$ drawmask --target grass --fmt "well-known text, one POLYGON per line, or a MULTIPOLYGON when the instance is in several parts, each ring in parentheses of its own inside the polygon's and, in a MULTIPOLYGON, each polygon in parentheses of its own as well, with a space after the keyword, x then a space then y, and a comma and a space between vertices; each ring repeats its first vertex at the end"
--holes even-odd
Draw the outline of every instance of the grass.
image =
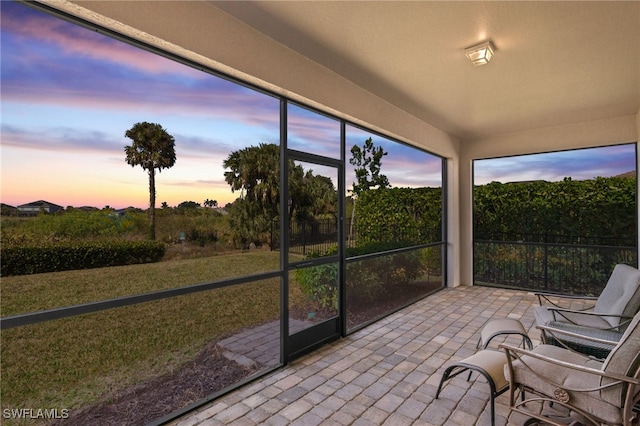
MULTIPOLYGON (((243 329, 278 320, 280 316, 280 282, 277 277, 229 287, 5 330, 0 337, 0 389, 2 396, 2 408, 66 408, 74 410, 109 400, 124 390, 177 370, 190 361, 209 343, 231 335, 243 329)), ((62 272, 2 278, 0 307, 3 316, 118 297, 242 276, 279 269, 279 253, 261 250, 214 256, 206 258, 182 259, 150 264, 62 272)), ((306 302, 298 286, 291 286, 291 306, 304 307, 306 302)))
MULTIPOLYGON (((280 314, 279 279, 275 278, 245 284, 74 317, 5 330, 1 337, 1 376, 2 408, 46 407, 75 409, 98 402, 123 389, 176 369, 191 359, 209 342, 231 334, 238 330, 278 319, 280 314)), ((245 253, 140 265, 3 278, 1 306, 3 316, 180 286, 278 269, 278 252, 254 251, 245 253)))
POLYGON ((0 310, 2 316, 7 316, 53 308, 172 288, 275 270, 279 270, 279 253, 262 250, 203 258, 178 260, 140 265, 133 265, 18 276, 2 277, 0 284, 1 291, 0 310))

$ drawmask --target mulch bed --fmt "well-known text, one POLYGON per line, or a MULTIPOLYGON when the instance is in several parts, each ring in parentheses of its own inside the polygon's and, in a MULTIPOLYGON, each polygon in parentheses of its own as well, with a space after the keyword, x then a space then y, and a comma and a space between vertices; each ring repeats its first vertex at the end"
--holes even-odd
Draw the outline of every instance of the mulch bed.
MULTIPOLYGON (((139 426, 160 418, 236 383, 258 371, 262 366, 247 367, 225 357, 216 342, 211 342, 196 358, 178 371, 130 388, 110 397, 106 402, 77 411, 71 411, 69 418, 55 421, 52 426, 90 425, 111 426, 139 426)), ((378 318, 393 309, 418 298, 425 294, 425 286, 408 286, 395 292, 378 304, 365 304, 359 309, 351 305, 349 320, 357 325, 378 318)), ((307 311, 300 311, 300 319, 305 319, 307 311)), ((315 320, 320 320, 324 316, 321 312, 315 320)))
POLYGON ((120 426, 136 426, 143 425, 208 396, 247 377, 258 370, 261 366, 246 367, 224 357, 215 342, 210 344, 191 362, 178 371, 126 390, 116 395, 112 395, 109 401, 78 411, 70 411, 70 418, 58 420, 51 425, 59 426, 81 425, 120 426))

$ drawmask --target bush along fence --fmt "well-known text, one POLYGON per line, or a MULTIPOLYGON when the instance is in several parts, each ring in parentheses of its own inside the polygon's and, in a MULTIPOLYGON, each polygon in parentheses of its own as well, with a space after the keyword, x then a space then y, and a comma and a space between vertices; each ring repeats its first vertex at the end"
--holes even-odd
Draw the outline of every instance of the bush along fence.
MULTIPOLYGON (((372 303, 388 294, 395 292, 404 285, 421 279, 427 285, 430 275, 442 276, 442 249, 439 243, 429 247, 407 248, 402 243, 388 243, 375 243, 346 249, 347 262, 346 267, 346 288, 349 299, 363 304, 372 303)), ((337 264, 332 263, 294 270, 294 276, 305 295, 322 309, 336 309, 338 300, 337 285, 337 264)), ((335 248, 323 253, 314 253, 310 257, 322 256, 335 253, 335 248)))
POLYGON ((0 248, 0 256, 2 260, 0 267, 0 276, 20 275, 80 269, 85 269, 154 262, 159 261, 165 253, 165 244, 157 241, 116 241, 118 242, 73 243, 39 246, 5 247, 0 248))
POLYGON ((609 276, 616 264, 621 263, 638 266, 638 247, 623 245, 625 241, 616 241, 609 238, 603 239, 580 237, 530 235, 519 235, 518 238, 496 240, 476 240, 474 244, 474 283, 504 286, 529 290, 537 290, 557 292, 567 294, 576 294, 597 296, 605 286, 609 276))
MULTIPOLYGON (((416 226, 410 227, 390 224, 382 229, 376 226, 368 226, 355 221, 354 226, 350 226, 351 220, 346 220, 346 248, 375 245, 379 241, 384 241, 391 244, 396 248, 429 243, 431 238, 440 234, 439 223, 428 229, 416 226)), ((316 219, 309 221, 296 221, 291 223, 289 229, 289 252, 307 256, 326 252, 336 247, 338 240, 337 219, 332 218, 328 219, 316 219)), ((278 250, 281 245, 279 239, 278 222, 274 221, 271 226, 270 239, 270 250, 278 250)))

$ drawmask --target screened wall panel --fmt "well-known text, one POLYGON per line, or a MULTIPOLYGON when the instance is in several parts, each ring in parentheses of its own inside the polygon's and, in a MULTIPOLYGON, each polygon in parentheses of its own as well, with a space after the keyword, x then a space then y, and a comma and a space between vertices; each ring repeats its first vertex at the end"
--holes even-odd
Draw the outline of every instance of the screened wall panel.
POLYGON ((404 250, 400 252, 390 252, 351 258, 347 260, 346 273, 346 281, 347 329, 351 330, 381 318, 396 310, 413 302, 441 288, 445 285, 442 272, 442 259, 443 245, 438 244, 425 248, 404 250))
POLYGON ((278 365, 280 361, 280 307, 279 303, 280 279, 274 278, 116 309, 9 329, 2 332, 2 407, 9 410, 33 407, 64 410, 73 424, 91 424, 98 417, 101 424, 144 424, 180 409, 264 370, 278 365))
POLYGON ((287 148, 330 158, 340 159, 340 122, 336 119, 325 116, 303 107, 288 102, 287 107, 287 148))
POLYGON ((347 322, 349 330, 394 310, 445 285, 441 276, 442 266, 442 246, 406 251, 396 254, 396 250, 442 242, 443 199, 443 163, 441 158, 370 132, 351 126, 346 126, 345 158, 347 163, 346 180, 346 287, 347 322))
POLYGON ((544 153, 474 160, 474 283, 574 294, 599 295, 616 264, 621 263, 638 267, 637 234, 638 209, 637 200, 637 143, 544 153))
POLYGON ((42 6, 0 1, 2 21, 2 141, 1 238, 3 252, 0 309, 2 313, 1 372, 2 411, 40 406, 82 425, 96 418, 117 424, 140 424, 174 413, 287 362, 287 344, 296 339, 307 342, 304 330, 323 329, 334 339, 442 286, 442 159, 350 125, 338 119, 207 70, 202 66, 120 37, 103 28, 88 28, 44 12, 42 6), (375 183, 367 149, 385 150, 375 183), (291 175, 282 183, 281 171, 288 167, 291 175), (281 142, 283 125, 287 130, 286 149, 281 142), (362 147, 357 161, 352 146, 362 147))

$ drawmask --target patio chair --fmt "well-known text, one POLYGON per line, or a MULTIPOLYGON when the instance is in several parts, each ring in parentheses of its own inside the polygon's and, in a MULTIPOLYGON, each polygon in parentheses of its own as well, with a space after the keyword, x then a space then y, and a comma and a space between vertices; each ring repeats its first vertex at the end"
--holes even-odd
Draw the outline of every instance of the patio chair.
POLYGON ((619 341, 631 319, 640 309, 640 270, 627 265, 617 264, 614 269, 605 287, 598 298, 591 297, 564 295, 549 293, 535 293, 540 303, 534 310, 535 323, 542 329, 541 338, 542 342, 561 346, 604 359, 615 345, 610 343, 619 341), (574 310, 563 307, 562 303, 572 300, 595 301, 595 305, 579 310, 574 310), (581 339, 580 336, 586 336, 597 339, 581 339), (559 334, 554 334, 553 330, 558 330, 559 334))
POLYGON ((595 360, 591 357, 552 345, 542 344, 531 350, 502 344, 507 356, 505 375, 509 381, 510 391, 510 408, 512 412, 518 412, 530 418, 525 424, 529 425, 541 423, 557 425, 581 424, 586 425, 627 425, 637 424, 639 413, 633 409, 640 401, 640 314, 637 314, 627 328, 621 339, 604 361, 595 360))

